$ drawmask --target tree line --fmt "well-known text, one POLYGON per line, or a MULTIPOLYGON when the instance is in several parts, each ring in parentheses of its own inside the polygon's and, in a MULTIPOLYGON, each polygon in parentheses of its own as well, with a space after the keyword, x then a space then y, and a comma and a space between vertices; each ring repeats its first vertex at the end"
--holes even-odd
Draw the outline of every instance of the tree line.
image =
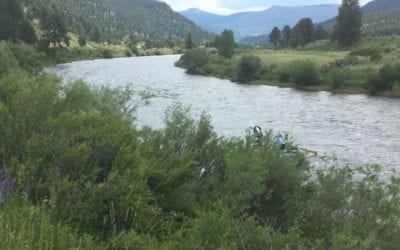
POLYGON ((275 48, 280 47, 291 47, 295 48, 299 47, 303 47, 307 44, 314 41, 324 39, 329 39, 329 38, 340 46, 349 46, 357 42, 361 37, 362 19, 362 15, 358 0, 343 0, 339 9, 339 13, 337 17, 333 32, 330 35, 322 26, 316 26, 310 18, 302 18, 292 29, 289 25, 284 26, 281 31, 277 26, 273 28, 269 35, 269 41, 275 48))

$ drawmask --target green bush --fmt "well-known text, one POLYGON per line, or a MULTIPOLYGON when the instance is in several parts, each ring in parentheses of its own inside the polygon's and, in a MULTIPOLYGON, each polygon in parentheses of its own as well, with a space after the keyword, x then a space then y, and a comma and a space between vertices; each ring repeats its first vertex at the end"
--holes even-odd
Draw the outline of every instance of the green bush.
POLYGON ((110 59, 114 57, 112 51, 108 49, 104 49, 102 52, 102 54, 103 58, 108 59, 110 59))
POLYGON ((81 47, 87 46, 86 45, 87 42, 85 37, 80 35, 78 39, 78 42, 80 46, 81 47))
POLYGON ((331 70, 330 68, 327 74, 327 82, 331 87, 331 88, 335 90, 338 89, 344 85, 345 85, 350 75, 350 73, 348 69, 336 68, 332 68, 331 70))
POLYGON ((233 61, 225 58, 218 55, 210 55, 207 64, 203 66, 202 70, 204 74, 216 76, 220 78, 226 78, 230 79, 234 77, 234 70, 233 61))
POLYGON ((291 72, 290 74, 290 69, 289 65, 285 65, 285 66, 280 67, 278 71, 278 78, 280 82, 289 82, 290 80, 291 72))
POLYGON ((365 86, 366 89, 369 94, 375 94, 388 90, 388 87, 391 88, 391 86, 388 86, 379 73, 373 73, 368 76, 365 86))
POLYGON ((357 56, 351 55, 350 54, 348 55, 342 59, 338 60, 336 60, 337 64, 339 64, 345 66, 350 66, 357 65, 359 62, 359 58, 357 56))
POLYGON ((383 79, 387 84, 391 84, 393 85, 396 83, 400 83, 400 63, 396 63, 398 64, 385 64, 379 71, 379 73, 383 79))
POLYGON ((5 76, 11 71, 17 69, 15 68, 19 68, 19 64, 15 57, 13 53, 6 42, 0 42, 0 79, 5 76))
POLYGON ((377 62, 381 60, 382 60, 383 57, 382 56, 380 53, 374 53, 376 54, 372 54, 369 58, 369 60, 373 62, 377 62))
POLYGON ((369 47, 367 48, 357 48, 350 51, 349 55, 354 56, 360 56, 369 57, 376 54, 379 54, 379 50, 375 48, 369 47))
POLYGON ((289 64, 290 70, 290 77, 293 82, 297 85, 300 86, 308 86, 317 84, 319 81, 319 71, 315 63, 311 61, 307 60, 296 60, 298 61, 294 61, 289 64))
POLYGON ((125 56, 127 57, 131 57, 133 54, 131 50, 130 49, 126 49, 125 52, 125 56))
POLYGON ((201 72, 202 68, 202 67, 206 65, 209 59, 206 48, 194 48, 196 49, 189 50, 181 57, 180 61, 187 70, 188 73, 193 74, 197 74, 201 72))
POLYGON ((260 58, 256 56, 252 55, 245 55, 241 57, 239 61, 236 69, 237 75, 236 79, 240 82, 246 82, 254 80, 256 80, 259 78, 259 74, 262 67, 262 64, 260 58))
POLYGON ((368 76, 365 86, 368 93, 372 94, 376 94, 380 92, 389 91, 391 91, 396 83, 400 83, 400 64, 386 64, 380 69, 378 73, 372 73, 372 74, 368 76))

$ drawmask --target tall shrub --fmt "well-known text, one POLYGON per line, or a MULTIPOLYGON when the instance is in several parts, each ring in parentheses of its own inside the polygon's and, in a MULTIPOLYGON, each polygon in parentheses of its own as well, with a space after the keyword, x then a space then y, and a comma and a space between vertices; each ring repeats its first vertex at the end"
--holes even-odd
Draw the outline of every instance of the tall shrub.
POLYGON ((315 85, 318 83, 319 79, 319 72, 314 62, 307 60, 297 60, 290 63, 290 76, 292 81, 297 85, 302 86, 306 86, 315 85))
POLYGON ((260 70, 262 65, 260 58, 256 56, 252 55, 245 55, 241 57, 237 66, 237 80, 240 82, 245 82, 258 79, 260 70))

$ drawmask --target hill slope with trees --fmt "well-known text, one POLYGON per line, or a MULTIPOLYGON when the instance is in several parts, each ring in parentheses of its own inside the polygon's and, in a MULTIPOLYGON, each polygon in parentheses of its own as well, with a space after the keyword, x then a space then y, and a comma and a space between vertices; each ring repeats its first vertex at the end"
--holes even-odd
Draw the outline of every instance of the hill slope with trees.
POLYGON ((363 30, 364 34, 368 35, 377 36, 400 35, 400 8, 391 10, 378 12, 366 14, 363 18, 363 30))
MULTIPOLYGON (((396 9, 400 8, 400 0, 373 0, 362 7, 361 11, 363 15, 363 33, 370 35, 394 35, 399 33, 390 33, 395 30, 396 30, 395 25, 400 26, 400 20, 396 14, 396 9)), ((337 18, 333 18, 318 24, 328 30, 332 30, 337 18)))
POLYGON ((109 0, 84 0, 80 1, 68 0, 33 0, 26 3, 33 14, 38 15, 49 6, 55 6, 64 14, 69 27, 73 32, 94 38, 94 40, 102 40, 106 41, 119 40, 128 36, 136 40, 145 40, 154 42, 167 41, 175 42, 184 40, 189 32, 193 34, 194 39, 198 42, 205 40, 209 35, 200 28, 190 21, 172 10, 167 4, 158 1, 136 0, 113 1, 109 0))

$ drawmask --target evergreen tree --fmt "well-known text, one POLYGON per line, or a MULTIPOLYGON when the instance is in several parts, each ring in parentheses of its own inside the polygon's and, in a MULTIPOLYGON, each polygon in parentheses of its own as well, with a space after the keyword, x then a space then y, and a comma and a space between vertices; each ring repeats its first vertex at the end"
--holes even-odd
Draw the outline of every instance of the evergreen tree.
POLYGON ((191 50, 189 49, 193 49, 194 47, 192 36, 192 34, 193 33, 189 32, 185 41, 185 48, 191 50))
POLYGON ((32 44, 37 42, 37 38, 34 30, 31 24, 25 19, 24 14, 21 7, 17 1, 13 0, 0 0, 0 40, 10 40, 15 42, 19 40, 27 43, 32 44))
POLYGON ((332 40, 337 42, 340 46, 349 46, 353 44, 359 40, 361 36, 362 18, 362 13, 359 4, 359 0, 343 0, 341 7, 339 9, 339 13, 337 19, 336 26, 335 24, 332 40))
POLYGON ((236 46, 234 39, 234 35, 232 30, 229 30, 225 29, 221 34, 220 36, 216 38, 216 42, 218 53, 222 56, 229 59, 234 55, 234 50, 236 46))
POLYGON ((291 33, 291 37, 290 42, 291 40, 291 46, 296 47, 303 47, 307 44, 313 41, 314 25, 311 19, 309 18, 302 18, 296 25, 293 29, 291 33))
POLYGON ((7 13, 11 18, 17 21, 21 21, 24 17, 24 15, 21 7, 18 2, 19 1, 13 0, 1 0, 0 3, 0 8, 1 12, 7 13))
POLYGON ((6 13, 2 13, 0 10, 0 24, 1 22, 0 29, 0 40, 11 40, 15 41, 17 36, 16 35, 15 31, 17 30, 17 23, 6 13))
POLYGON ((314 36, 313 40, 318 40, 329 39, 330 35, 328 31, 326 31, 323 27, 319 26, 315 29, 314 36))
POLYGON ((289 45, 291 29, 290 26, 286 25, 285 25, 282 30, 281 35, 281 39, 284 46, 288 46, 289 45))
POLYGON ((86 38, 84 36, 80 35, 78 39, 78 42, 81 47, 84 47, 86 44, 86 38))
POLYGON ((37 37, 34 29, 28 20, 25 19, 20 23, 18 31, 18 37, 20 40, 25 42, 29 44, 34 44, 38 42, 38 38, 37 37))
POLYGON ((97 26, 95 26, 92 31, 92 36, 91 40, 97 43, 99 43, 101 41, 101 37, 102 35, 99 27, 97 26))
POLYGON ((269 36, 270 43, 272 43, 273 44, 275 49, 277 48, 278 44, 281 40, 281 32, 278 27, 274 27, 269 36))

